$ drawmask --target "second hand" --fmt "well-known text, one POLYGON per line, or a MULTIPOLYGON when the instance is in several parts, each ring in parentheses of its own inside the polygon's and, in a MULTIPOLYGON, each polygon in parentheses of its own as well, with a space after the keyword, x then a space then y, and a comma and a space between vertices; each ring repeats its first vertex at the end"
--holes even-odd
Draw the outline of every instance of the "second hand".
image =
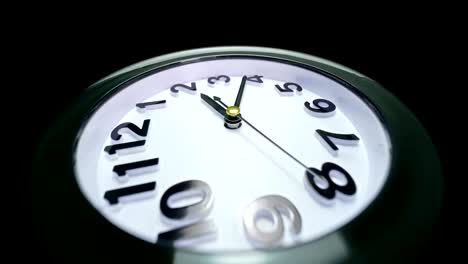
MULTIPOLYGON (((313 175, 317 175, 311 171, 306 165, 292 155, 276 143, 263 133, 254 126, 244 118, 243 118, 241 114, 238 114, 239 118, 248 125, 278 148, 291 158, 294 160, 306 169, 306 171, 312 174, 313 175)), ((217 101, 226 108, 228 108, 228 107, 225 103, 220 100, 222 99, 214 95, 214 100, 217 101)))

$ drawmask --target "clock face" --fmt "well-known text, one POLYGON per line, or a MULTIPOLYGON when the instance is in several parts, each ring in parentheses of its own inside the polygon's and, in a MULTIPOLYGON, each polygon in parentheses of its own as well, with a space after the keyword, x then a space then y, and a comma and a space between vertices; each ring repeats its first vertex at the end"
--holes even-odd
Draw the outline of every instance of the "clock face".
POLYGON ((237 58, 215 58, 173 65, 154 71, 122 85, 117 91, 102 102, 85 123, 78 138, 74 156, 76 179, 81 190, 92 206, 109 222, 133 236, 151 243, 193 251, 210 253, 285 248, 313 241, 338 229, 355 218, 373 202, 385 183, 391 164, 391 144, 386 130, 373 106, 346 84, 309 68, 283 61, 247 57, 237 58))

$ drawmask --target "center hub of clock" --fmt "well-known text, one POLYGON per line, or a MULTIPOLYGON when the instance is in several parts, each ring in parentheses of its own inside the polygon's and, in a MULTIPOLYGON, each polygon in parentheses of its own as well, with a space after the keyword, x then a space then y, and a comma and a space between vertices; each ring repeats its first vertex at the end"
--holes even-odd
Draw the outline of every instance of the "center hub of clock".
POLYGON ((226 114, 232 117, 237 117, 240 113, 240 108, 236 106, 231 106, 226 109, 226 114))
POLYGON ((225 127, 231 129, 236 129, 240 127, 241 126, 240 109, 239 107, 235 106, 231 106, 226 109, 226 114, 224 118, 225 123, 225 127))

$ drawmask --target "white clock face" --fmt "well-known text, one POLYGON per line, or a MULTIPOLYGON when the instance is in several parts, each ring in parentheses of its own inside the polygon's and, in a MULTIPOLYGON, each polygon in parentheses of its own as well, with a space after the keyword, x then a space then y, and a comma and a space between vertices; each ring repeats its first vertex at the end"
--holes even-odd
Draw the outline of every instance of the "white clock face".
POLYGON ((149 74, 127 85, 100 105, 85 124, 79 137, 75 155, 75 173, 81 190, 92 205, 110 222, 131 235, 152 243, 210 253, 284 247, 310 242, 338 229, 360 214, 379 194, 387 178, 391 161, 391 146, 385 127, 369 104, 342 84, 315 71, 283 62, 249 58, 227 58, 182 64, 149 74), (226 106, 234 106, 241 86, 244 90, 238 108, 230 108, 230 115, 224 116, 226 106), (231 122, 225 127, 225 116, 231 122), (224 111, 222 116, 216 109, 224 111))

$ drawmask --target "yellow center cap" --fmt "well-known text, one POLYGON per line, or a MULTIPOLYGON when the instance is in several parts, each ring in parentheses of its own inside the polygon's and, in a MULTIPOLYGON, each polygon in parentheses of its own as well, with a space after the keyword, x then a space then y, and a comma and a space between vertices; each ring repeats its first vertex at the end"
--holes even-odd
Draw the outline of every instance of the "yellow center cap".
POLYGON ((235 117, 239 115, 240 113, 240 108, 236 106, 231 106, 226 109, 226 114, 230 116, 235 117))

